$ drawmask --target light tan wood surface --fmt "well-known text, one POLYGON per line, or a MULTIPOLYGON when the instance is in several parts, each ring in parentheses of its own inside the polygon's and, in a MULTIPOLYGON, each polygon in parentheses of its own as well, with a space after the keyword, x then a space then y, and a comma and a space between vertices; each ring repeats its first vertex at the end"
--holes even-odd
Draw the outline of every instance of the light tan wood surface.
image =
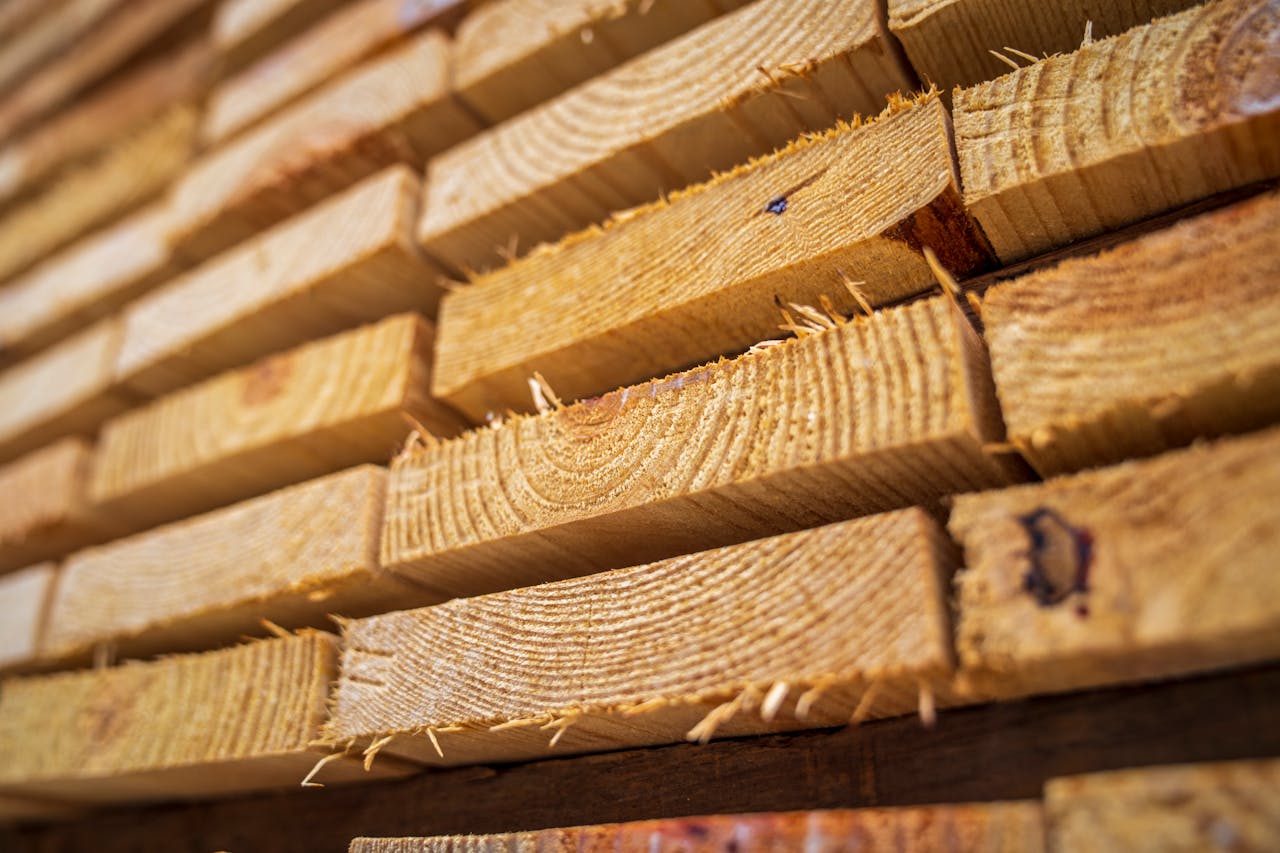
POLYGON ((0 92, 8 91, 41 64, 70 47, 105 16, 122 4, 122 0, 66 0, 37 20, 27 29, 8 38, 0 48, 0 92))
POLYGON ((300 33, 342 5, 343 0, 224 0, 217 5, 211 24, 211 35, 220 55, 224 72, 229 74, 260 58, 290 38, 300 33))
POLYGON ((90 492, 92 500, 134 522, 154 524, 191 515, 365 462, 386 462, 412 429, 406 415, 437 434, 451 434, 460 428, 461 418, 426 395, 433 336, 429 323, 410 313, 298 347, 169 395, 108 422, 103 428, 90 492))
POLYGON ((1054 0, 1050 2, 1026 2, 1022 0, 889 0, 889 25, 922 78, 946 90, 990 80, 1009 72, 1011 66, 991 53, 996 51, 1014 63, 1026 65, 1026 55, 1038 58, 1076 50, 1082 44, 1087 28, 1094 40, 1111 36, 1196 5, 1196 0, 1054 0))
POLYGON ((349 853, 486 853, 574 851, 581 853, 643 853, 649 851, 692 853, 719 853, 726 850, 748 853, 791 850, 822 851, 856 850, 873 852, 906 849, 953 853, 980 850, 990 853, 1038 853, 1044 849, 1043 812, 1039 802, 1013 802, 712 816, 668 819, 479 836, 442 836, 426 838, 355 838, 349 853))
POLYGON ((619 209, 657 199, 660 194, 700 180, 785 144, 803 131, 827 129, 840 117, 881 111, 886 93, 912 87, 913 79, 889 43, 877 4, 871 0, 762 0, 720 17, 483 134, 434 159, 429 166, 425 209, 419 237, 432 255, 460 270, 492 268, 505 248, 524 253, 535 244, 603 220, 619 209))
POLYGON ((1259 853, 1280 848, 1280 760, 1272 759, 1137 768, 1054 779, 1045 785, 1045 809, 1053 850, 1063 853, 1190 853, 1209 850, 1249 851, 1259 853))
POLYGON ((762 340, 779 336, 778 301, 818 306, 823 296, 847 315, 859 313, 859 304, 844 282, 856 280, 865 302, 878 306, 927 289, 935 279, 919 250, 929 245, 955 274, 969 274, 992 260, 987 244, 963 208, 945 108, 937 98, 898 102, 874 123, 813 138, 601 229, 581 233, 550 249, 527 256, 445 296, 433 384, 435 394, 479 421, 489 412, 530 410, 529 378, 539 372, 565 401, 580 399, 746 349, 762 340), (787 209, 779 215, 765 211, 765 205, 785 196, 787 209))
POLYGON ((455 84, 459 96, 490 123, 499 123, 657 46, 696 28, 722 13, 744 5, 745 0, 712 0, 701 4, 681 0, 507 0, 486 4, 468 16, 458 29, 455 84))
POLYGON ((153 199, 177 176, 189 158, 196 125, 196 111, 186 105, 171 109, 89 161, 64 172, 57 181, 8 211, 0 221, 0 281, 19 274, 89 231, 129 212, 153 199))
POLYGON ((175 272, 176 266, 170 262, 163 205, 154 205, 87 236, 50 257, 0 290, 0 361, 7 362, 33 354, 121 307, 175 272))
POLYGON ((1280 533, 1274 496, 1280 488, 1280 430, 1274 430, 1029 486, 956 498, 949 528, 964 549, 964 570, 958 574, 957 650, 968 685, 981 695, 1011 696, 1157 678, 1274 659, 1280 651, 1280 576, 1274 571, 1280 533))
POLYGON ((104 149, 174 105, 197 100, 209 82, 213 56, 206 41, 199 40, 179 47, 124 75, 47 120, 0 150, 0 201, 8 202, 33 191, 59 171, 104 149))
POLYGON ((203 141, 210 145, 222 142, 318 87, 356 63, 372 56, 436 19, 442 11, 462 4, 464 0, 358 0, 322 19, 279 48, 223 82, 211 93, 201 131, 203 141))
POLYGON ((53 563, 45 563, 0 576, 0 673, 33 663, 37 656, 46 613, 51 597, 56 569, 53 563))
POLYGON ((0 101, 0 138, 9 138, 38 119, 48 115, 128 60, 154 39, 161 36, 209 4, 211 0, 128 0, 112 15, 95 27, 92 36, 79 42, 75 49, 65 52, 0 101))
POLYGON ((476 131, 477 123, 449 95, 449 43, 443 35, 431 30, 386 53, 366 61, 270 119, 196 162, 176 187, 172 197, 173 240, 181 253, 200 260, 239 242, 388 165, 401 162, 420 168, 424 159, 476 131))
POLYGON ((44 658, 64 660, 86 659, 94 646, 109 642, 121 655, 134 656, 209 649, 235 642, 239 637, 264 635, 263 619, 288 629, 331 626, 327 615, 362 616, 439 601, 381 572, 377 556, 385 492, 386 470, 373 466, 361 466, 74 554, 65 563, 42 647, 44 658))
POLYGON ((1274 66, 1274 7, 1270 0, 1218 0, 955 94, 955 130, 966 200, 1003 261, 1010 262, 1133 222, 1224 190, 1280 175, 1280 79, 1274 66))
POLYGON ((133 303, 123 314, 124 337, 116 367, 116 381, 137 392, 154 397, 256 359, 391 314, 415 309, 433 315, 441 292, 439 271, 424 258, 412 237, 420 194, 420 180, 409 168, 396 165, 214 258, 133 303))
POLYGON ((383 547, 383 565, 452 594, 474 594, 661 558, 913 504, 936 505, 942 495, 1009 482, 1013 472, 983 448, 1002 434, 981 341, 945 300, 935 299, 898 308, 737 358, 712 364, 537 416, 523 416, 431 446, 411 448, 393 463, 383 547))
POLYGON ((89 434, 106 420, 128 408, 131 401, 115 389, 112 369, 120 343, 120 326, 115 317, 108 317, 54 346, 0 373, 0 462, 11 460, 65 436, 89 434))
POLYGON ((0 5, 0 35, 10 35, 32 25, 43 16, 61 7, 68 0, 8 0, 0 5))
POLYGON ((982 310, 997 388, 1011 440, 1040 473, 1048 475, 1155 453, 1205 437, 1246 431, 1280 421, 1280 249, 1280 194, 1273 193, 1160 230, 1095 256, 1071 260, 987 291, 982 310))
MULTIPOLYGON (((94 803, 206 798, 220 795, 296 787, 322 755, 308 748, 324 719, 330 681, 336 673, 335 641, 331 635, 313 632, 304 636, 262 641, 223 650, 116 667, 8 680, 0 699, 0 793, 94 803)), ((391 760, 367 774, 356 760, 345 758, 325 764, 316 777, 321 784, 402 775, 405 769, 391 760)))
POLYGON ((92 462, 92 446, 81 438, 66 438, 0 466, 0 571, 16 568, 50 558, 63 556, 78 548, 104 540, 124 530, 89 504, 87 495, 92 462))
POLYGON ((324 738, 334 743, 380 744, 379 750, 432 764, 507 761, 766 731, 842 724, 852 715, 889 716, 916 711, 922 691, 945 700, 952 666, 945 588, 952 567, 952 548, 939 527, 923 510, 911 509, 617 571, 346 623, 340 676, 324 738))

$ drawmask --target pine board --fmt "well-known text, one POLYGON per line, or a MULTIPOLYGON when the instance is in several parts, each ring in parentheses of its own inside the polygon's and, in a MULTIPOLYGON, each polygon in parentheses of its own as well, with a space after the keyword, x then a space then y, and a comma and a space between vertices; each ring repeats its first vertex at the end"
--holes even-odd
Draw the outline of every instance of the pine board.
POLYGON ((45 563, 0 576, 0 672, 7 672, 34 662, 39 653, 39 644, 56 572, 56 565, 45 563))

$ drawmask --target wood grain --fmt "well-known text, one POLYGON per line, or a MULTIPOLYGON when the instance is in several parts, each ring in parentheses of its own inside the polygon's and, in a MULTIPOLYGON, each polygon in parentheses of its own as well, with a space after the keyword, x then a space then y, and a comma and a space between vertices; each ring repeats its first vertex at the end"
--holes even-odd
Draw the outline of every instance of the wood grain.
POLYGON ((1003 261, 1009 262, 1129 223, 1227 189, 1280 175, 1280 77, 1275 73, 1276 41, 1280 36, 1280 12, 1270 0, 1218 0, 955 94, 955 128, 966 201, 1003 261))
POLYGON ((74 554, 65 563, 42 647, 44 658, 82 661, 96 644, 111 643, 121 655, 134 656, 209 649, 235 642, 240 636, 264 636, 263 618, 287 629, 330 626, 328 615, 363 616, 440 600, 386 575, 378 566, 377 553, 385 493, 385 469, 362 466, 74 554))
POLYGON ((64 0, 64 2, 34 22, 26 30, 7 39, 0 50, 0 92, 6 92, 57 53, 64 51, 82 37, 104 17, 122 4, 121 0, 64 0))
POLYGON ((141 127, 173 105, 198 101, 208 83, 212 67, 213 55, 206 40, 199 39, 176 48, 109 83, 38 125, 0 150, 0 201, 9 203, 38 189, 41 184, 54 178, 59 171, 92 156, 141 127))
POLYGON ((1010 66, 990 53, 995 50, 1020 65, 1027 61, 1008 48, 1038 57, 1073 51, 1080 47, 1088 25, 1094 40, 1114 35, 1193 6, 1196 0, 1060 0, 1050 3, 1027 3, 1016 0, 889 0, 889 25, 921 77, 945 90, 990 80, 1010 72, 1010 66))
POLYGON ((498 123, 608 71, 622 63, 702 25, 718 15, 744 5, 746 0, 712 0, 703 4, 669 0, 504 0, 483 5, 464 20, 457 33, 455 85, 459 96, 490 123, 498 123))
POLYGON ((131 401, 115 390, 112 368, 120 343, 120 327, 117 318, 109 317, 0 374, 0 462, 9 461, 65 436, 89 434, 106 420, 128 408, 131 401))
POLYGON ((338 9, 263 58, 221 83, 211 94, 202 123, 201 136, 206 145, 219 144, 325 83, 348 68, 399 41, 456 7, 463 5, 463 0, 361 0, 338 9))
POLYGON ((911 849, 955 853, 974 850, 1036 853, 1045 849, 1042 807, 1036 802, 946 805, 895 809, 801 812, 728 816, 708 816, 493 835, 422 838, 357 838, 351 843, 350 853, 503 853, 510 851, 580 851, 586 853, 661 851, 705 853, 733 850, 743 853, 790 850, 823 851, 851 850, 880 851, 911 849))
POLYGON ((858 314, 859 306, 841 278, 859 279, 864 297, 872 306, 899 300, 932 286, 933 276, 919 250, 928 244, 957 275, 969 275, 991 261, 988 245, 962 206, 946 110, 934 96, 917 103, 899 101, 869 126, 844 126, 811 138, 601 229, 585 232, 498 269, 445 296, 433 392, 479 422, 490 412, 530 410, 529 377, 539 371, 565 400, 580 399, 744 350, 764 339, 777 337, 781 319, 775 300, 818 306, 825 296, 844 314, 858 314), (765 212, 765 204, 794 187, 781 216, 765 212), (523 306, 521 323, 495 322, 515 305, 523 306))
POLYGON ((47 559, 63 556, 78 548, 103 541, 122 532, 122 527, 88 503, 88 491, 92 460, 92 446, 82 438, 65 438, 0 467, 0 571, 16 568, 47 559))
POLYGON ((50 257, 0 290, 0 354, 8 362, 33 354, 121 307, 175 272, 166 240, 167 231, 163 205, 154 205, 87 236, 50 257))
POLYGON ((461 422, 455 413, 426 396, 433 331, 419 316, 407 314, 311 343, 221 375, 126 413, 103 426, 91 491, 91 500, 135 523, 157 524, 198 513, 361 463, 387 461, 410 431, 405 414, 441 435, 456 432, 461 422))
POLYGON ((1124 851, 1135 853, 1178 853, 1216 849, 1267 851, 1280 847, 1280 759, 1130 769, 1051 780, 1045 789, 1045 802, 1053 848, 1063 853, 1124 851))
POLYGON ((963 673, 973 690, 983 695, 1009 696, 1155 678, 1274 659, 1280 634, 1280 579, 1273 570, 1279 531, 1273 497, 1280 486, 1280 431, 1273 430, 1035 485, 956 498, 949 527, 964 548, 966 569, 958 574, 957 646, 963 673))
POLYGON ((63 173, 57 181, 7 212, 0 220, 0 281, 19 274, 94 228, 126 214, 155 198, 180 172, 190 156, 196 124, 196 112, 190 105, 172 108, 91 160, 63 173))
MULTIPOLYGON (((299 637, 261 641, 225 650, 118 667, 8 680, 0 702, 0 793, 92 803, 204 798, 232 793, 295 787, 321 756, 308 747, 324 717, 327 696, 336 661, 334 637, 314 632, 299 637)), ((317 779, 334 784, 404 774, 405 768, 391 761, 367 775, 357 761, 346 758, 326 764, 317 779)))
POLYGON ((1015 472, 982 449, 1002 434, 985 358, 975 332, 941 299, 887 310, 826 332, 619 391, 543 415, 516 418, 437 445, 410 450, 392 464, 383 564, 452 595, 476 594, 652 560, 914 504, 936 506, 942 495, 1010 482, 1015 472))
POLYGON ((56 566, 50 562, 26 568, 0 577, 0 672, 7 672, 33 663, 38 656, 41 634, 54 583, 56 566))
POLYGON ((1047 475, 1149 455, 1203 438, 1259 428, 1280 421, 1280 300, 1274 285, 1280 273, 1280 194, 1272 193, 1190 219, 1093 256, 1071 260, 988 290, 982 311, 998 392, 1011 440, 1038 471, 1047 475))
POLYGON ((287 40, 303 31, 343 4, 341 0, 224 0, 217 7, 211 23, 211 36, 220 54, 224 73, 231 74, 267 54, 287 40))
POLYGON ((441 292, 438 271, 425 260, 413 239, 421 182, 409 168, 395 165, 193 269, 133 303, 123 313, 124 338, 116 364, 116 381, 141 394, 157 396, 276 352, 396 313, 415 309, 433 315, 441 292))
POLYGON ((275 116, 271 120, 214 151, 193 165, 172 193, 173 239, 178 250, 198 261, 239 242, 388 165, 403 162, 419 168, 426 158, 476 131, 477 123, 449 95, 449 44, 443 35, 431 30, 389 52, 366 61, 275 116))
POLYGON ((718 18, 485 133, 431 161, 420 238, 431 254, 459 270, 493 268, 503 247, 523 250, 607 218, 613 211, 644 202, 783 145, 802 132, 829 128, 839 116, 880 112, 885 94, 912 86, 912 77, 888 42, 878 6, 873 0, 763 0, 718 18))
POLYGON ((451 765, 514 760, 844 723, 855 713, 879 717, 915 712, 921 690, 945 700, 953 671, 945 585, 954 567, 951 545, 936 522, 917 508, 600 574, 345 623, 341 674, 324 737, 329 743, 381 744, 381 751, 430 764, 451 765))

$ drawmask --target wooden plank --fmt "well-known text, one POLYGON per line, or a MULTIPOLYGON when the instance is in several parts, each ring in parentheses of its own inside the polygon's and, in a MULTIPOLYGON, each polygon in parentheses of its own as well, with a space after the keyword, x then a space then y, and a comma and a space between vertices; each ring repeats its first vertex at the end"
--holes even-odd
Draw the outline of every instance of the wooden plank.
POLYGON ((529 409, 528 378, 539 371, 565 400, 579 399, 744 350, 763 339, 776 336, 780 315, 774 299, 817 306, 827 296, 840 312, 859 313, 859 305, 840 277, 857 276, 865 299, 874 306, 902 299, 931 287, 934 277, 919 249, 931 245, 949 269, 968 276, 992 260, 988 246, 961 203, 946 110, 935 96, 918 102, 898 101, 869 126, 842 126, 683 193, 600 230, 583 233, 484 276, 445 296, 433 393, 479 421, 489 412, 529 409), (797 187, 780 216, 765 212, 765 205, 789 187, 797 187), (514 305, 523 306, 521 323, 494 322, 514 305))
POLYGON ((722 13, 744 5, 745 0, 713 0, 707 3, 688 3, 681 0, 568 0, 504 0, 482 6, 464 20, 457 32, 455 86, 460 98, 494 125, 613 68, 665 42, 685 34, 722 13))
POLYGON ((304 31, 308 27, 342 5, 342 0, 223 0, 218 5, 211 24, 211 34, 221 57, 224 73, 232 73, 268 53, 276 46, 304 31))
POLYGON ((912 717, 866 722, 861 726, 615 752, 506 766, 442 769, 391 782, 95 814, 73 824, 0 833, 0 842, 15 852, 92 849, 101 853, 204 853, 249 847, 281 853, 345 853, 352 836, 413 836, 500 832, 690 815, 1040 798, 1048 778, 1140 765, 1280 755, 1280 730, 1273 723, 1280 708, 1280 666, 1255 670, 946 710, 931 729, 912 717))
POLYGON ((1280 531, 1273 497, 1280 486, 1280 429, 1030 486, 957 498, 949 527, 965 550, 965 570, 958 575, 957 647, 965 679, 979 694, 1006 696, 1150 679, 1271 659, 1280 651, 1280 579, 1274 569, 1280 531))
POLYGON ((395 165, 204 264, 136 301, 123 314, 124 338, 116 365, 116 381, 144 395, 159 395, 281 350, 398 312, 416 309, 432 315, 440 295, 439 273, 423 256, 412 239, 420 194, 420 179, 407 167, 395 165))
POLYGON ((1072 260, 989 290, 982 311, 998 391, 1011 441, 1040 473, 1049 475, 1160 452, 1201 438, 1256 429, 1280 420, 1280 298, 1274 286, 1280 270, 1280 194, 1272 193, 1176 224, 1094 256, 1072 260))
POLYGON ((276 50, 220 84, 211 94, 201 129, 202 140, 207 144, 221 143, 353 66, 464 4, 461 0, 363 0, 339 9, 276 50))
POLYGON ((34 662, 38 655, 40 638, 54 583, 56 566, 50 562, 26 568, 0 577, 0 672, 11 671, 34 662))
POLYGON ((418 168, 426 158, 477 130, 476 122, 449 95, 449 45, 444 35, 430 30, 392 51, 365 62, 261 125, 198 161, 176 187, 172 199, 175 246, 194 259, 202 259, 260 231, 388 165, 402 161, 418 168))
POLYGON ((207 84, 213 57, 207 42, 199 40, 178 48, 104 86, 82 101, 42 123, 0 151, 0 201, 9 202, 32 191, 64 167, 91 156, 140 127, 171 106, 198 99, 207 84))
POLYGON ((955 130, 966 200, 1003 261, 1009 262, 1123 225, 1220 191, 1280 175, 1280 91, 1270 63, 1273 7, 1269 0, 1218 0, 955 94, 955 130))
POLYGON ((1045 803, 1054 849, 1064 853, 1121 851, 1174 853, 1216 849, 1265 851, 1280 848, 1280 760, 1272 759, 1122 770, 1052 780, 1046 785, 1045 803))
POLYGON ((1043 851, 1045 843, 1042 808, 1038 801, 925 806, 909 808, 800 812, 668 819, 480 836, 444 836, 424 838, 355 838, 349 853, 506 853, 513 850, 530 851, 576 850, 585 853, 640 853, 653 850, 677 850, 692 853, 718 853, 725 850, 753 853, 787 850, 869 850, 911 849, 937 851, 1043 851))
POLYGON ((156 524, 198 513, 361 463, 387 461, 410 430, 405 415, 440 435, 455 433, 462 423, 455 413, 426 396, 433 335, 429 323, 410 313, 308 344, 224 374, 120 416, 103 426, 90 493, 93 502, 137 524, 156 524))
POLYGON ((936 506, 942 495, 1009 482, 1016 473, 982 448, 1003 433, 977 334, 941 298, 890 310, 820 333, 533 417, 519 417, 431 447, 411 448, 393 463, 382 554, 384 565, 452 595, 469 595, 653 560, 914 504, 936 506))
POLYGON ((66 0, 60 6, 37 20, 23 32, 6 40, 0 52, 0 92, 7 91, 30 74, 33 69, 66 49, 80 39, 109 13, 122 4, 121 0, 66 0))
POLYGON ((139 207, 158 195, 181 170, 190 154, 196 123, 196 110, 187 104, 173 108, 89 162, 68 170, 60 179, 7 213, 0 221, 0 281, 19 274, 97 226, 139 207))
POLYGON ((1005 0, 888 0, 889 24, 921 78, 946 90, 990 80, 1009 72, 1010 66, 990 52, 995 50, 1019 65, 1026 60, 1015 52, 1040 57, 1073 51, 1080 47, 1088 26, 1094 40, 1114 35, 1193 6, 1196 0, 1067 0, 1063 2, 1030 4, 1005 0))
POLYGON ((82 810, 69 805, 48 801, 12 797, 0 796, 0 825, 12 822, 38 822, 65 821, 78 816, 82 810))
MULTIPOLYGON (((93 803, 204 798, 232 793, 295 787, 321 756, 308 746, 324 718, 330 680, 335 676, 336 652, 333 636, 313 631, 304 636, 262 641, 222 650, 118 667, 8 680, 0 700, 0 793, 93 803)), ((406 768, 391 761, 367 774, 356 760, 346 758, 328 763, 317 776, 321 783, 342 783, 404 774, 406 768)))
POLYGON ((432 255, 460 270, 493 267, 503 246, 524 248, 605 219, 617 209, 658 199, 661 193, 692 183, 783 145, 802 132, 829 128, 841 114, 880 112, 885 94, 912 87, 913 77, 890 44, 878 4, 869 0, 762 0, 725 15, 489 131, 431 161, 420 239, 432 255))
POLYGON ((140 50, 200 11, 210 0, 130 0, 94 30, 93 37, 83 40, 75 50, 66 52, 58 61, 47 65, 0 102, 0 138, 10 138, 35 120, 45 116, 118 67, 140 50))
POLYGON ((130 400, 115 390, 112 370, 120 339, 119 320, 109 317, 0 374, 0 462, 11 460, 65 436, 89 434, 106 420, 128 408, 130 400))
POLYGON ((953 675, 946 591, 955 556, 940 526, 921 509, 909 509, 626 569, 345 623, 341 673, 323 738, 330 743, 380 744, 375 750, 436 766, 507 761, 778 730, 839 725, 857 716, 884 717, 914 712, 921 702, 946 701, 953 675))
POLYGON ((9 36, 31 25, 44 15, 55 11, 66 4, 69 0, 8 0, 0 5, 0 36, 9 36))
POLYGON ((107 228, 91 234, 44 261, 0 291, 0 354, 4 361, 27 357, 121 307, 175 272, 166 240, 166 222, 163 205, 153 205, 107 228))
POLYGON ((123 532, 121 527, 89 504, 87 496, 92 460, 92 447, 81 438, 65 438, 0 467, 0 572, 55 557, 61 557, 80 547, 97 543, 123 532))
POLYGON ((384 468, 361 466, 75 554, 65 563, 41 651, 47 660, 86 660, 94 646, 109 642, 120 654, 134 657, 215 648, 245 636, 264 635, 263 618, 288 629, 329 626, 328 614, 363 616, 440 600, 381 572, 377 557, 386 479, 384 468))

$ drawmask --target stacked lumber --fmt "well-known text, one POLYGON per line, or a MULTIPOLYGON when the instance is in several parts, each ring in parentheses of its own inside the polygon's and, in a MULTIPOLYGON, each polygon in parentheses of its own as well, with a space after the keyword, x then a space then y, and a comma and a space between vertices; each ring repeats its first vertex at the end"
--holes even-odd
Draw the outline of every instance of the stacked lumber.
POLYGON ((713 0, 175 0, 7 0, 0 11, 0 849, 144 850, 840 849, 884 845, 1023 850, 1274 848, 1280 705, 1280 543, 1280 305, 1272 284, 1280 270, 1280 95, 1275 1, 713 0))

